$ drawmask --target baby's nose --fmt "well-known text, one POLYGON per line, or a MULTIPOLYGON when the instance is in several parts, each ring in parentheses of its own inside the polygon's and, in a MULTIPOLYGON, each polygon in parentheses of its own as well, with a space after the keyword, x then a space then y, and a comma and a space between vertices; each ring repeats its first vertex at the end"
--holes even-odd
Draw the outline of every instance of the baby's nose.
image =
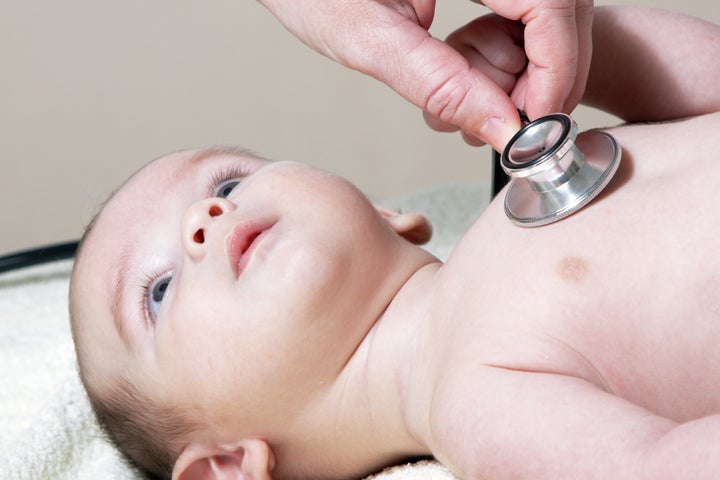
POLYGON ((224 214, 234 210, 236 206, 231 202, 222 198, 208 198, 191 205, 184 214, 182 228, 182 238, 183 246, 190 257, 196 260, 203 257, 207 248, 206 241, 209 230, 216 219, 224 214))

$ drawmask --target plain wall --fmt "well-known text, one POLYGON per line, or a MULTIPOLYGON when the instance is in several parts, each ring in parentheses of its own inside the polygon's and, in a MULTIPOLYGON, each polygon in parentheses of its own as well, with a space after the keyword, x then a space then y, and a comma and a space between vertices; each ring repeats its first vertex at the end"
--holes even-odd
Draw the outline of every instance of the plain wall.
MULTIPOLYGON (((79 237, 85 224, 110 193, 133 172, 155 157, 184 148, 222 144, 242 145, 270 158, 298 160, 337 172, 352 181, 373 198, 386 198, 435 183, 488 181, 490 170, 490 149, 467 147, 457 135, 439 134, 426 127, 419 111, 381 83, 335 64, 298 42, 258 3, 245 0, 203 2, 198 0, 99 2, 85 0, 57 2, 5 2, 0 25, 0 253, 79 237)), ((437 13, 431 32, 442 39, 455 28, 488 11, 471 1, 438 0, 437 13)), ((720 4, 706 0, 620 2, 665 7, 720 22, 720 4)), ((612 117, 582 108, 574 114, 581 129, 613 123, 612 117)))

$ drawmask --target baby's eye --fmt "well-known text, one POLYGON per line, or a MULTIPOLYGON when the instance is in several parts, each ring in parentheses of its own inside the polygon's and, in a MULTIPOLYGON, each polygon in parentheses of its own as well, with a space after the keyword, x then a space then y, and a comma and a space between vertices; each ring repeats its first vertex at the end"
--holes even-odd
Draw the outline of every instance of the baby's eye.
POLYGON ((241 180, 237 178, 232 178, 219 182, 214 189, 213 194, 214 197, 227 198, 234 189, 239 184, 241 180))
POLYGON ((209 183, 207 191, 207 196, 212 197, 227 198, 236 187, 251 173, 246 166, 242 165, 234 165, 228 168, 217 170, 213 172, 209 179, 209 183))
POLYGON ((172 279, 172 274, 166 274, 155 279, 146 289, 145 301, 148 312, 153 319, 157 317, 163 299, 172 279))

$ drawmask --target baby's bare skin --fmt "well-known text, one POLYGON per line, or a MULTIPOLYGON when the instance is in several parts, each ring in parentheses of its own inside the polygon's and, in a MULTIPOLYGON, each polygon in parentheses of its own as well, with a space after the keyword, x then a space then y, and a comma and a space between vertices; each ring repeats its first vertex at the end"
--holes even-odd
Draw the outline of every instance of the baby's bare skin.
POLYGON ((554 225, 532 229, 515 228, 504 216, 499 196, 464 239, 442 271, 448 289, 462 293, 459 300, 442 304, 443 311, 473 310, 473 315, 443 316, 456 322, 444 332, 477 338, 499 335, 490 351, 482 353, 483 362, 522 370, 560 372, 582 377, 601 388, 679 421, 720 410, 720 349, 714 347, 720 344, 720 213, 718 209, 720 192, 714 188, 712 179, 720 178, 720 160, 704 155, 708 151, 720 151, 720 137, 706 134, 720 129, 719 113, 673 125, 670 133, 665 125, 618 128, 610 131, 623 145, 623 163, 608 192, 577 214, 554 225), (633 158, 653 159, 636 163, 633 158), (511 342, 501 341, 509 335, 511 342))
MULTIPOLYGON (((467 473, 500 470, 536 473, 572 468, 577 459, 562 447, 583 456, 584 440, 610 474, 626 460, 613 456, 617 466, 603 457, 602 444, 636 457, 645 445, 677 422, 685 422, 720 412, 720 328, 718 195, 713 179, 720 178, 720 162, 706 152, 720 152, 720 137, 707 133, 720 130, 720 113, 676 123, 625 127, 609 130, 623 146, 623 164, 607 191, 577 214, 555 224, 531 230, 514 226, 504 215, 501 194, 466 235, 446 264, 439 270, 430 337, 443 340, 438 355, 436 406, 429 427, 434 438, 452 439, 439 457, 451 464, 459 457, 458 471, 467 473), (473 420, 466 415, 470 404, 485 412, 473 420), (520 459, 542 463, 544 456, 550 462, 537 471, 520 459)), ((715 421, 713 439, 720 433, 715 421)))
POLYGON ((620 171, 602 194, 581 211, 556 224, 530 229, 514 226, 503 213, 502 196, 489 205, 445 264, 403 239, 422 239, 429 230, 421 216, 374 208, 356 188, 333 175, 290 162, 271 163, 236 151, 189 151, 168 155, 140 171, 105 205, 76 260, 70 298, 79 361, 86 387, 96 399, 111 398, 117 383, 129 383, 153 401, 189 415, 197 425, 176 441, 173 479, 219 478, 358 478, 410 456, 434 455, 462 479, 717 479, 720 471, 720 335, 718 189, 720 166, 719 29, 711 24, 661 11, 609 8, 595 12, 593 63, 584 101, 638 124, 609 130, 624 148, 620 171), (253 239, 235 256, 242 234, 257 231, 253 239), (229 179, 237 184, 225 198, 216 195, 229 179))

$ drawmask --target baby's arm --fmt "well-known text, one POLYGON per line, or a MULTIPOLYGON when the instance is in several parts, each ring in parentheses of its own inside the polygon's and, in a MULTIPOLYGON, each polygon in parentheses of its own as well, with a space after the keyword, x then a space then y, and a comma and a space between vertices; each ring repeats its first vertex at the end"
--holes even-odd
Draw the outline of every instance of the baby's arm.
POLYGON ((629 7, 597 7, 593 29, 593 54, 591 70, 583 102, 610 112, 628 121, 636 122, 669 120, 720 111, 720 90, 717 85, 720 74, 720 27, 698 19, 663 10, 629 7))
POLYGON ((681 424, 660 417, 634 404, 605 391, 582 379, 557 374, 520 371, 487 366, 474 385, 482 385, 477 392, 465 382, 459 382, 446 400, 448 416, 465 415, 447 424, 447 432, 437 429, 441 436, 456 439, 447 451, 437 456, 465 478, 556 480, 563 479, 604 480, 611 479, 641 480, 720 479, 720 414, 681 424))

